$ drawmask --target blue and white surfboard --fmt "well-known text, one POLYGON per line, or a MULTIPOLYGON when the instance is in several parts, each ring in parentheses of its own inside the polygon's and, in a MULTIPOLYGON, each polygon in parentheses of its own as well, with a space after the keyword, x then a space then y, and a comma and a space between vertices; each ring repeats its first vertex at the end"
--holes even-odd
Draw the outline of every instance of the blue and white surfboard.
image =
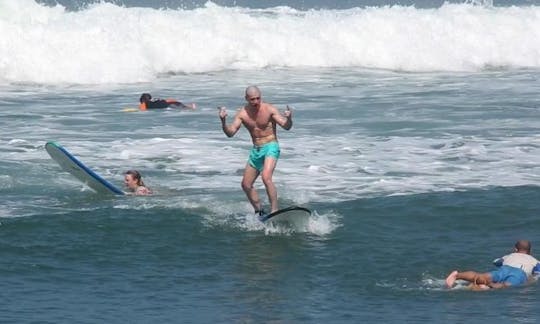
POLYGON ((100 194, 107 194, 124 195, 124 192, 109 182, 104 179, 89 168, 76 158, 63 147, 55 142, 46 142, 45 148, 48 153, 61 167, 61 168, 74 176, 93 190, 100 194))

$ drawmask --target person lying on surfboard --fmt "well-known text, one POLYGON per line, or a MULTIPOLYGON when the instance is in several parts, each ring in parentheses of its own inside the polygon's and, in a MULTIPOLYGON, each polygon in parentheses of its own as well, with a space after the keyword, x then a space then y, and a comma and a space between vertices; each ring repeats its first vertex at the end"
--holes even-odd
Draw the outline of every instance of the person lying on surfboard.
POLYGON ((129 192, 135 195, 151 195, 152 191, 147 187, 145 185, 143 181, 140 173, 136 170, 129 170, 125 172, 124 183, 127 188, 128 188, 129 192))
POLYGON ((286 130, 290 130, 293 124, 292 117, 292 112, 288 106, 283 115, 279 112, 277 108, 270 104, 262 101, 261 92, 258 87, 253 85, 247 87, 245 91, 245 99, 248 103, 239 109, 234 118, 231 124, 227 125, 226 121, 227 113, 225 107, 218 107, 223 131, 228 137, 234 136, 243 124, 251 135, 253 145, 245 168, 241 185, 248 199, 255 211, 261 218, 264 214, 258 194, 253 185, 260 173, 266 190, 271 207, 271 213, 278 210, 277 190, 272 180, 273 173, 280 155, 280 150, 276 133, 276 124, 286 130))
POLYGON ((540 272, 540 262, 535 258, 530 255, 531 251, 531 243, 526 240, 520 240, 515 243, 513 253, 506 255, 501 258, 494 260, 494 264, 500 268, 492 272, 480 273, 473 271, 458 272, 456 269, 446 278, 446 284, 448 288, 452 288, 456 280, 464 280, 471 283, 473 289, 503 288, 513 286, 519 286, 527 283, 532 278, 533 274, 540 272))
POLYGON ((176 100, 172 99, 158 99, 152 100, 152 96, 148 93, 143 93, 140 98, 140 102, 139 109, 141 110, 169 108, 167 107, 175 108, 196 109, 196 105, 193 103, 186 105, 176 100))

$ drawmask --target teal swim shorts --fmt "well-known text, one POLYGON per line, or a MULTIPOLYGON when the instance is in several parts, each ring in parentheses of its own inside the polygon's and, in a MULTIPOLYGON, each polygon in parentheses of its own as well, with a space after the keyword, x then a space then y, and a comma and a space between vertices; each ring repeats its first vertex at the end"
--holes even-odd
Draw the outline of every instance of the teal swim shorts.
POLYGON ((273 157, 276 161, 279 159, 280 153, 279 143, 277 141, 273 141, 260 146, 255 146, 251 149, 250 154, 248 161, 249 165, 250 165, 260 172, 263 169, 265 157, 273 157))

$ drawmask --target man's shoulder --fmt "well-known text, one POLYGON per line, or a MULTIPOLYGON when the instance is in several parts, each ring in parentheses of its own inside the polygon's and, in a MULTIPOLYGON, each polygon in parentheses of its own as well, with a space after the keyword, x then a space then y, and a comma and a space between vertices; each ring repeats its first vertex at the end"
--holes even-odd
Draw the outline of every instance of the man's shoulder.
POLYGON ((236 109, 236 116, 240 117, 241 118, 246 115, 246 108, 247 107, 243 106, 236 109))

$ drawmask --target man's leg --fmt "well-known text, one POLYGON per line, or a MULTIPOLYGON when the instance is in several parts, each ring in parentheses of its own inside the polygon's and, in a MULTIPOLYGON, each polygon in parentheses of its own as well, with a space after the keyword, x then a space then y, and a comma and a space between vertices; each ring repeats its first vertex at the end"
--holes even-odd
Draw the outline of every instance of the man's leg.
POLYGON ((256 212, 261 210, 261 205, 258 194, 253 185, 255 181, 259 174, 259 172, 248 163, 245 168, 243 177, 241 185, 243 190, 245 193, 249 201, 252 205, 255 211, 256 212))
POLYGON ((480 285, 489 285, 492 281, 490 273, 480 273, 472 271, 459 272, 456 270, 452 272, 446 279, 446 283, 448 288, 452 288, 452 287, 456 280, 463 280, 480 285))
POLYGON ((271 212, 274 212, 278 210, 278 204, 277 191, 274 184, 272 179, 273 175, 277 162, 276 158, 270 157, 266 157, 264 163, 263 169, 261 174, 262 180, 265 186, 268 197, 271 207, 271 212))

